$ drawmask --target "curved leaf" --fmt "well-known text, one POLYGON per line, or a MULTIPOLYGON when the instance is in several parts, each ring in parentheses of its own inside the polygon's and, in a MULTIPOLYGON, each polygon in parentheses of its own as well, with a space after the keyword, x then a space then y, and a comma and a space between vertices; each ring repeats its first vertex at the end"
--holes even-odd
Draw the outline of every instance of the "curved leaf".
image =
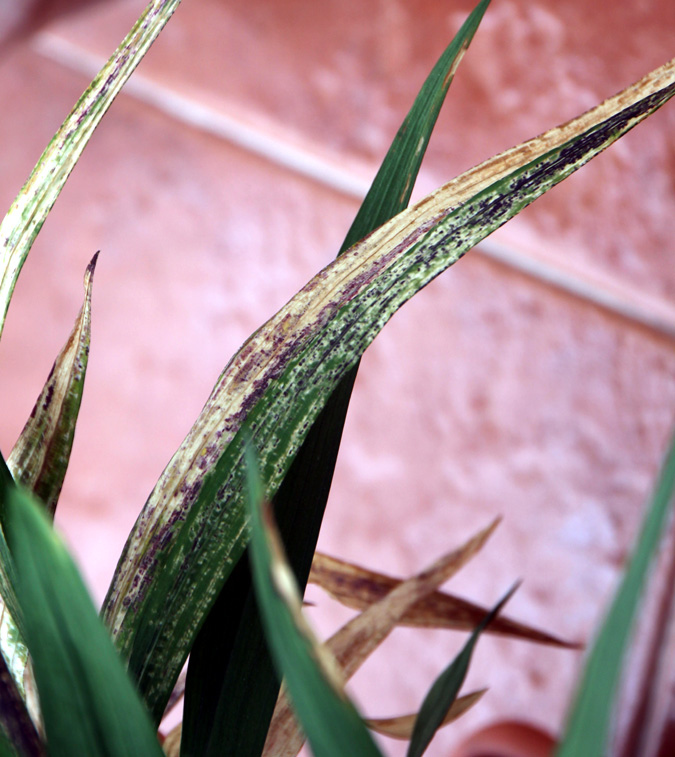
POLYGON ((120 757, 163 755, 147 714, 100 619, 71 558, 55 533, 43 508, 29 493, 12 486, 4 489, 3 496, 7 510, 6 533, 17 575, 17 593, 20 598, 25 620, 27 644, 32 658, 49 752, 52 757, 71 757, 77 755, 120 757))
POLYGON ((6 315, 18 276, 35 239, 67 179, 99 122, 126 81, 132 73, 177 7, 181 0, 152 0, 127 36, 79 100, 42 155, 28 180, 19 193, 0 226, 0 336, 3 331, 6 315))
POLYGON ((154 716, 158 719, 196 633, 248 540, 243 490, 243 449, 240 432, 245 421, 259 451, 268 498, 277 490, 309 428, 337 384, 399 307, 481 240, 597 154, 671 98, 675 92, 675 60, 584 115, 472 169, 401 214, 349 250, 324 269, 244 344, 222 373, 197 422, 165 470, 130 535, 105 602, 104 616, 154 716))
MULTIPOLYGON (((366 569, 348 562, 317 552, 312 565, 309 582, 319 586, 336 600, 353 609, 363 610, 381 599, 400 584, 401 580, 366 569)), ((470 631, 484 618, 489 610, 457 597, 436 591, 419 600, 400 618, 400 625, 428 628, 440 628, 470 631)), ((500 616, 491 623, 487 633, 509 636, 532 642, 568 648, 579 648, 578 644, 570 643, 526 625, 500 616)))
POLYGON ((28 421, 6 461, 15 481, 34 492, 53 518, 70 457, 77 419, 82 397, 90 344, 91 314, 91 293, 98 252, 87 267, 84 280, 85 299, 69 338, 57 357, 49 376, 28 421))
MULTIPOLYGON (((248 562, 240 563, 221 591, 190 651, 188 684, 186 693, 183 724, 183 754, 221 755, 223 743, 233 752, 257 753, 261 749, 278 694, 279 684, 266 647, 252 588, 248 562), (235 684, 238 692, 236 700, 229 693, 235 684)), ((489 4, 489 0, 481 0, 433 68, 399 130, 362 204, 341 248, 341 252, 407 207, 430 136, 455 72, 489 4)), ((332 394, 304 441, 274 498, 276 520, 298 583, 303 589, 306 584, 330 487, 350 398, 357 370, 355 365, 332 394)))
POLYGON ((303 616, 301 606, 302 602, 291 570, 285 558, 280 540, 273 523, 269 506, 262 510, 264 492, 251 446, 247 449, 247 480, 252 534, 250 554, 256 594, 269 647, 280 675, 283 676, 295 709, 312 748, 313 753, 322 757, 382 757, 363 721, 342 689, 341 677, 334 662, 314 637, 303 616))

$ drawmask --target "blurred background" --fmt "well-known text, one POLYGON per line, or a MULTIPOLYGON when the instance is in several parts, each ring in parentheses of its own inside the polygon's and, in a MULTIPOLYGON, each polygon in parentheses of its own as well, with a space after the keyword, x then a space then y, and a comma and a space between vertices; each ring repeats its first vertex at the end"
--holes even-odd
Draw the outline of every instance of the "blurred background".
MULTIPOLYGON (((388 145, 431 66, 473 6, 464 0, 185 0, 97 131, 38 238, 18 283, 0 350, 0 449, 9 454, 81 305, 83 270, 96 250, 101 250, 94 287, 92 349, 78 433, 56 520, 100 603, 128 533, 155 481, 196 417, 221 369, 243 340, 334 256, 388 145)), ((675 248, 672 229, 675 204, 675 108, 670 105, 529 209, 433 283, 396 316, 363 358, 319 546, 329 553, 399 576, 410 575, 502 513, 504 521, 484 551, 447 588, 483 605, 493 604, 517 577, 525 581, 509 607, 509 615, 573 640, 586 640, 595 628, 630 547, 675 417, 675 248)), ((671 0, 616 0, 609 11, 581 0, 494 0, 455 79, 418 182, 417 199, 475 163, 581 113, 673 56, 675 6, 671 0)), ((0 204, 6 211, 42 151, 84 88, 142 12, 144 0, 37 2, 0 1, 0 204)), ((490 687, 476 709, 437 738, 428 754, 445 755, 471 731, 501 719, 521 719, 553 733, 559 731, 582 657, 576 653, 486 637, 479 645, 466 688, 490 687)), ((398 630, 355 679, 353 690, 366 715, 379 717, 411 712, 464 639, 459 634, 398 630)), ((313 621, 324 634, 350 615, 311 589, 313 621)), ((388 754, 403 753, 388 741, 388 754)))

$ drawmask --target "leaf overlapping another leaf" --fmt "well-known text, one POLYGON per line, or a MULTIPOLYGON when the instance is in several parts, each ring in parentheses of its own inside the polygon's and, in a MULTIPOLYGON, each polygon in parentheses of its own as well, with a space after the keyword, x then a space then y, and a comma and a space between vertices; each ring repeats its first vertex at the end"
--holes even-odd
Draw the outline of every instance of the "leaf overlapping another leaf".
POLYGON ((311 424, 342 377, 399 307, 482 239, 596 155, 672 97, 675 92, 675 62, 669 63, 583 116, 492 159, 452 181, 351 248, 308 283, 283 309, 245 343, 220 377, 199 419, 163 474, 130 536, 105 604, 105 617, 155 717, 159 718, 174 681, 203 618, 244 547, 248 537, 243 496, 241 427, 245 422, 256 443, 269 498, 275 493, 311 424))
MULTIPOLYGON (((218 755, 226 741, 234 751, 256 752, 261 749, 278 694, 279 684, 268 653, 253 593, 248 564, 239 563, 221 590, 191 648, 183 723, 183 750, 186 755, 195 752, 218 755), (236 701, 229 694, 235 684, 239 695, 236 701)), ((358 367, 357 363, 340 381, 311 427, 273 499, 276 520, 296 578, 302 590, 306 584, 331 483, 348 406, 358 367)), ((482 0, 469 16, 430 72, 397 134, 343 242, 341 253, 407 206, 430 136, 455 72, 489 4, 489 0, 482 0)))

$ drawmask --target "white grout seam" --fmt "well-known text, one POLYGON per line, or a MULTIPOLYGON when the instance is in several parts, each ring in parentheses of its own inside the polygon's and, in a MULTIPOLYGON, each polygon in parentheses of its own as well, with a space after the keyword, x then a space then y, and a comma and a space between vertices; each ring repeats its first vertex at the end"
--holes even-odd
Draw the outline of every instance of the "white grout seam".
MULTIPOLYGON (((125 85, 123 92, 183 123, 217 137, 345 195, 362 200, 371 184, 369 180, 279 138, 247 125, 217 109, 195 101, 136 72, 125 85)), ((506 266, 670 338, 675 340, 675 308, 667 302, 648 296, 635 296, 619 287, 605 286, 576 273, 570 273, 552 263, 535 258, 506 245, 487 240, 478 245, 477 252, 506 266)), ((105 58, 89 52, 53 33, 43 32, 35 37, 34 47, 39 54, 69 69, 93 78, 105 63, 105 58)))

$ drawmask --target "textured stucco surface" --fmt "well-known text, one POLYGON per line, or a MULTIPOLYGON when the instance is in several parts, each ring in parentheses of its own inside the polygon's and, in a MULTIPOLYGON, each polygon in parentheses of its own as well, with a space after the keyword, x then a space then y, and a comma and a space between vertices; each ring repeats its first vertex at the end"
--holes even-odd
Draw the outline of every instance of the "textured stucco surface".
MULTIPOLYGON (((470 254, 398 313, 363 359, 320 544, 325 551, 401 576, 420 568, 501 513, 505 519, 489 546, 448 588, 483 604, 493 603, 517 577, 525 581, 509 608, 512 615, 572 639, 586 639, 593 630, 627 553, 672 423, 675 404, 675 334, 658 331, 478 254, 470 254)), ((78 435, 57 519, 100 601, 131 524, 158 475, 196 417, 217 375, 239 344, 333 256, 359 204, 355 198, 191 126, 129 96, 121 96, 95 135, 40 236, 21 276, 0 349, 0 449, 8 454, 80 306, 82 274, 93 252, 102 249, 94 286, 92 351, 78 435)), ((423 76, 468 9, 467 3, 411 2, 185 2, 138 73, 146 78, 279 141, 281 153, 290 145, 365 179, 372 173, 423 76)), ((672 56, 673 4, 618 1, 605 19, 592 4, 495 1, 454 84, 419 185, 425 191, 493 153, 575 115, 672 56)), ((506 228, 499 238, 519 252, 598 285, 598 291, 620 291, 656 312, 670 314, 675 284, 670 224, 675 206, 673 134, 675 108, 671 105, 506 228)), ((23 42, 0 59, 0 204, 7 208, 40 152, 88 81, 85 76, 23 42)), ((467 687, 490 686, 484 702, 428 752, 438 757, 468 729, 501 717, 524 718, 554 731, 559 729, 580 659, 577 654, 488 639, 479 648, 467 687)), ((462 642, 457 635, 397 631, 353 682, 366 713, 381 716, 414 710, 432 679, 462 642)), ((143 6, 142 2, 108 2, 49 28, 49 38, 90 54, 108 55, 143 6)), ((348 615, 311 589, 316 623, 324 632, 348 615)))

